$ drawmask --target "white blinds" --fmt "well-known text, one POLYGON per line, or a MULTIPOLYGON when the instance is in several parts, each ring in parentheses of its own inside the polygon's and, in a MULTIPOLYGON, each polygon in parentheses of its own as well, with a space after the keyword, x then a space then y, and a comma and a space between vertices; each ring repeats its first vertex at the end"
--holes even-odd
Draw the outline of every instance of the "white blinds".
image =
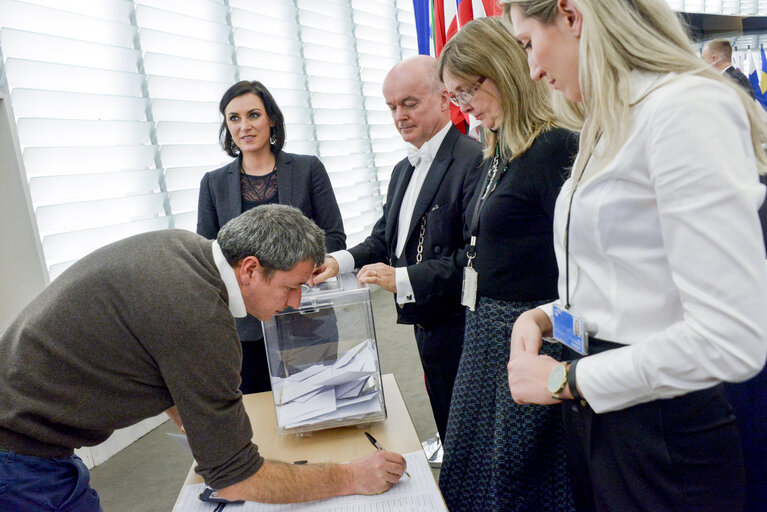
POLYGON ((270 89, 286 116, 287 151, 318 155, 327 168, 341 208, 350 246, 362 240, 379 214, 391 166, 403 156, 402 146, 380 93, 384 72, 400 59, 417 53, 411 0, 67 0, 0 0, 0 48, 3 58, 0 84, 10 92, 22 153, 46 262, 52 279, 81 256, 109 242, 144 231, 174 227, 195 230, 197 191, 201 175, 230 161, 218 145, 218 101, 225 90, 238 79, 260 80, 270 89))

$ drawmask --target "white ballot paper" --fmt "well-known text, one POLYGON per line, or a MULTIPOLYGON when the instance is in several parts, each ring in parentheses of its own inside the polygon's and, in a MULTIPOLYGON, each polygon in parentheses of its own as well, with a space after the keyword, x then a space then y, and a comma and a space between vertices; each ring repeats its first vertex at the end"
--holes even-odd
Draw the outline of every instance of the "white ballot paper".
MULTIPOLYGON (((242 504, 226 504, 225 512, 291 512, 298 511, 321 512, 379 512, 402 511, 417 512, 448 511, 434 480, 423 450, 404 455, 411 478, 405 476, 388 491, 380 495, 370 496, 356 495, 332 498, 312 502, 292 504, 266 504, 255 502, 246 502, 242 504)), ((184 489, 177 512, 212 512, 217 505, 200 501, 198 497, 205 488, 204 484, 196 484, 184 489)))
POLYGON ((382 402, 379 389, 366 389, 369 379, 377 373, 376 356, 373 341, 368 339, 345 352, 331 365, 316 364, 284 379, 273 380, 272 384, 275 400, 276 412, 278 423, 282 428, 293 428, 329 421, 360 417, 382 412, 382 402))

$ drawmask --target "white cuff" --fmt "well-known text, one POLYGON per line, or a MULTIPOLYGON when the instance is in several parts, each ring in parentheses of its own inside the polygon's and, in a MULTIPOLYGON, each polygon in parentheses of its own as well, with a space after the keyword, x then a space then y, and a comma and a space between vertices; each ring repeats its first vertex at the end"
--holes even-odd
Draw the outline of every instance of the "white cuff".
POLYGON ((545 304, 538 306, 538 309, 541 309, 549 318, 552 325, 553 327, 553 305, 559 303, 559 301, 558 300, 553 302, 545 304))
POLYGON ((395 281, 397 289, 396 298, 396 302, 399 304, 414 303, 415 299, 414 294, 407 270, 407 267, 397 267, 395 270, 395 281))
POLYGON ((339 274, 352 272, 354 270, 355 266, 354 258, 350 252, 345 250, 341 250, 328 254, 328 255, 336 260, 339 266, 339 274))

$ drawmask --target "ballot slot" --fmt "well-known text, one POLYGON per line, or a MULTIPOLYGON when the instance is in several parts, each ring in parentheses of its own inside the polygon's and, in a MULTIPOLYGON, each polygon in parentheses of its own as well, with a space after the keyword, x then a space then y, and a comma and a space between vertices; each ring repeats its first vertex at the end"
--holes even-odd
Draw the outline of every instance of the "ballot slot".
POLYGON ((303 290, 300 308, 285 310, 263 324, 266 350, 279 434, 305 434, 312 431, 348 425, 364 425, 386 419, 386 413, 370 291, 367 285, 360 285, 353 274, 342 274, 317 286, 303 290))

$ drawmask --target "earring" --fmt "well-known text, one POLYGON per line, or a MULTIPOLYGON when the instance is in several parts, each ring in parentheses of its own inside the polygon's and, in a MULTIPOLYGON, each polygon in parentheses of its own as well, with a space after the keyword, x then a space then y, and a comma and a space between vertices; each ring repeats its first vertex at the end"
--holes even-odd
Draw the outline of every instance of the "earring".
POLYGON ((235 154, 239 154, 240 150, 240 148, 235 144, 233 140, 230 140, 230 144, 229 144, 231 152, 235 154))
POLYGON ((275 133, 274 127, 273 125, 270 129, 270 138, 269 140, 271 145, 275 145, 277 141, 277 139, 275 133))

